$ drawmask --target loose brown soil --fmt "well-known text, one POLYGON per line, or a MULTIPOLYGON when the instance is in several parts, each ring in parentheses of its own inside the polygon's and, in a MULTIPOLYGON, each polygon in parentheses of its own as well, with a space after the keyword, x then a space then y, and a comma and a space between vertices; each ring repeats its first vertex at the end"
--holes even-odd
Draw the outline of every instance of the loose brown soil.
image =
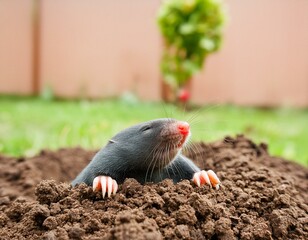
POLYGON ((223 186, 217 191, 207 186, 198 188, 187 179, 175 185, 168 179, 158 184, 141 185, 133 179, 128 179, 121 185, 117 194, 109 199, 102 199, 99 193, 94 193, 91 188, 84 185, 73 188, 68 184, 93 156, 94 151, 88 151, 78 148, 55 151, 43 151, 37 156, 29 159, 0 156, 0 239, 162 239, 308 239, 308 169, 282 159, 268 155, 266 145, 262 144, 258 146, 246 138, 240 136, 235 139, 228 137, 222 141, 210 144, 198 143, 187 153, 202 169, 213 169, 221 179, 223 186))

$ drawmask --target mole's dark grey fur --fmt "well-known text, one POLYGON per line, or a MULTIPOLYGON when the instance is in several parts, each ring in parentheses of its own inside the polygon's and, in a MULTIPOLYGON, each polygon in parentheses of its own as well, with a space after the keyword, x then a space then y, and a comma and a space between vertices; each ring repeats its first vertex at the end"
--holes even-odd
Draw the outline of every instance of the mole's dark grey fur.
POLYGON ((72 183, 73 186, 83 182, 88 185, 92 185, 94 178, 98 176, 109 176, 121 184, 127 178, 134 178, 141 183, 148 182, 158 182, 169 177, 176 183, 183 179, 192 179, 194 173, 201 170, 190 160, 181 154, 181 149, 183 145, 183 136, 179 131, 177 126, 183 122, 172 119, 157 119, 130 127, 120 132, 111 139, 106 146, 102 148, 76 178, 72 183))

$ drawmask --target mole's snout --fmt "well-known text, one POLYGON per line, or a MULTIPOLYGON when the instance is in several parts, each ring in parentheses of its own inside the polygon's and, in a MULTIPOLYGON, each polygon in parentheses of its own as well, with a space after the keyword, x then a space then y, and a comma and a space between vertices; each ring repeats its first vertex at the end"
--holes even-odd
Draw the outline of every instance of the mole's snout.
POLYGON ((189 124, 186 122, 179 122, 178 125, 178 129, 181 134, 186 136, 187 135, 189 134, 190 128, 189 124))
POLYGON ((160 135, 163 141, 164 142, 170 144, 167 146, 173 146, 177 148, 177 150, 183 146, 187 140, 190 135, 190 126, 187 122, 174 120, 175 121, 167 121, 162 130, 160 135))

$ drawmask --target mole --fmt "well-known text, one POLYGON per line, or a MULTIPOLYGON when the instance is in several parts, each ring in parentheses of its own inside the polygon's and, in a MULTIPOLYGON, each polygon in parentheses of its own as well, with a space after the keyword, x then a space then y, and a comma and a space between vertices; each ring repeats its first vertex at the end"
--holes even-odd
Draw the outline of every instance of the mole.
POLYGON ((102 191, 103 199, 106 195, 109 197, 117 192, 119 184, 123 183, 126 178, 133 178, 141 183, 152 182, 156 183, 168 178, 172 179, 175 184, 184 179, 192 180, 198 186, 207 184, 219 190, 220 181, 216 174, 211 170, 206 171, 200 169, 188 158, 183 155, 181 151, 191 136, 190 125, 186 122, 170 118, 161 118, 138 124, 125 129, 121 131, 109 140, 107 144, 100 150, 97 153, 90 162, 71 183, 74 186, 81 183, 85 183, 90 186, 92 185, 94 191, 102 191))

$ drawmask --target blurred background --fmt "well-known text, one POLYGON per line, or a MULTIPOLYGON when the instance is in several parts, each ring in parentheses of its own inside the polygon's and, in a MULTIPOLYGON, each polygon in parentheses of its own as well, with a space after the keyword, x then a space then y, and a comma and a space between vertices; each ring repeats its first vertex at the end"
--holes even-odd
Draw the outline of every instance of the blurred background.
MULTIPOLYGON (((202 70, 193 75, 189 92, 190 102, 204 107, 197 112, 186 112, 168 103, 161 104, 163 78, 160 67, 161 59, 166 45, 157 23, 157 17, 162 0, 116 0, 112 1, 98 0, 85 1, 81 0, 0 0, 0 108, 0 152, 12 155, 34 154, 42 148, 54 148, 79 145, 90 148, 96 148, 102 146, 105 140, 119 130, 136 122, 158 117, 168 116, 191 119, 197 114, 196 127, 193 133, 195 140, 212 141, 230 134, 244 133, 258 142, 264 141, 269 143, 271 153, 293 159, 307 165, 308 116, 308 0, 233 0, 223 1, 225 17, 221 46, 218 51, 207 56, 202 70)), ((191 5, 194 0, 185 1, 191 5)))

